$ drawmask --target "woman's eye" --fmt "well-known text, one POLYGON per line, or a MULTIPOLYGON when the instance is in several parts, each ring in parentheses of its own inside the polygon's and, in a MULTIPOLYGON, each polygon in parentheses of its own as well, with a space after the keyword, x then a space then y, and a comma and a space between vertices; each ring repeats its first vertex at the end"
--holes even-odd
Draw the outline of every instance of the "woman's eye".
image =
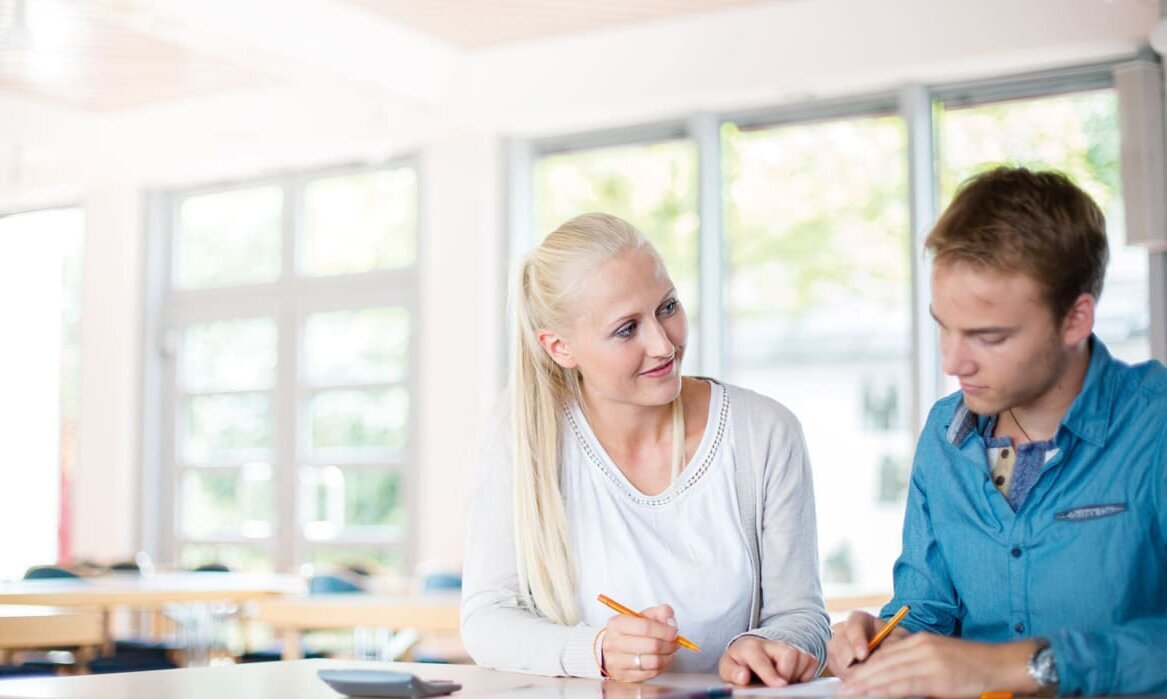
POLYGON ((674 313, 679 305, 678 301, 674 299, 667 302, 661 307, 660 313, 663 315, 670 315, 674 313))
POLYGON ((636 322, 631 322, 624 326, 623 326, 616 331, 615 335, 622 338, 629 337, 634 333, 636 326, 636 322))

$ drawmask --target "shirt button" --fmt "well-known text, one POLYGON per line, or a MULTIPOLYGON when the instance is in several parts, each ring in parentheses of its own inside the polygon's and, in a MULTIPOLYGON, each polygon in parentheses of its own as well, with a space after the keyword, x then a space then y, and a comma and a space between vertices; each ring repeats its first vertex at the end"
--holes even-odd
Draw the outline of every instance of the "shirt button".
POLYGON ((1018 547, 1012 547, 1011 553, 1013 557, 1018 558, 1022 556, 1022 550, 1018 547))
POLYGON ((1000 475, 996 477, 994 482, 997 486, 1001 486, 1004 485, 1005 481, 1005 477, 1000 475))
POLYGON ((1009 458, 1009 449, 1006 448, 1001 450, 1001 456, 1004 460, 1009 458))
POLYGON ((1024 625, 1018 621, 1013 628, 1016 633, 1020 634, 1024 633, 1025 629, 1024 625))

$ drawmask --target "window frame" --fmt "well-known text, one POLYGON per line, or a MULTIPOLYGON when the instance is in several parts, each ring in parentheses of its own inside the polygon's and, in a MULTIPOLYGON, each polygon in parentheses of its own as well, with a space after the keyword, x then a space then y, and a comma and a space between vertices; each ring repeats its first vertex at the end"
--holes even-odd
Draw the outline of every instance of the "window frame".
POLYGON ((399 559, 406 574, 417 562, 419 471, 419 270, 421 266, 421 166, 415 154, 400 157, 149 193, 147 198, 143 330, 144 351, 140 493, 142 546, 163 561, 178 563, 178 554, 185 544, 241 544, 265 551, 277 572, 294 572, 311 560, 313 549, 330 545, 378 551, 399 559), (184 464, 178 456, 176 431, 182 402, 188 394, 178 385, 178 348, 186 328, 195 322, 270 317, 277 327, 276 376, 270 388, 273 410, 272 482, 274 503, 271 537, 258 540, 240 535, 189 537, 180 532, 180 481, 187 471, 222 468, 241 469, 239 465, 184 464), (406 448, 336 461, 335 466, 396 474, 401 478, 400 505, 406 508, 403 533, 390 536, 346 532, 326 541, 313 540, 303 533, 299 494, 301 469, 317 465, 306 442, 309 397, 322 390, 345 387, 402 386, 409 396, 406 448), (304 276, 296 266, 305 225, 304 198, 307 185, 316 180, 403 168, 412 170, 418 182, 413 201, 417 212, 414 261, 408 267, 324 276, 304 276), (191 197, 273 185, 282 191, 280 276, 273 282, 198 289, 174 288, 173 265, 181 202, 191 197), (408 313, 410 325, 406 371, 401 381, 309 385, 302 371, 305 321, 313 313, 399 306, 408 313))
MULTIPOLYGON (((673 120, 511 141, 507 153, 507 239, 510 265, 537 241, 533 227, 534 171, 537 160, 543 156, 599 148, 650 143, 664 140, 691 139, 698 152, 698 261, 702 322, 696 333, 701 353, 696 373, 715 377, 724 375, 726 359, 723 341, 726 316, 721 294, 726 280, 726 240, 721 198, 722 186, 720 126, 731 122, 744 129, 866 116, 897 114, 904 120, 908 136, 909 209, 912 387, 909 422, 918 432, 932 404, 944 394, 944 379, 940 363, 938 334, 928 310, 930 263, 923 253, 923 240, 938 216, 939 197, 935 111, 939 106, 962 107, 999 101, 1046 97, 1115 87, 1113 68, 1138 56, 1133 54, 1107 61, 977 79, 932 84, 908 83, 898 89, 742 110, 695 114, 673 120)), ((1152 354, 1163 361, 1167 319, 1155 291, 1167 285, 1167 254, 1150 254, 1151 278, 1150 289, 1152 354)))

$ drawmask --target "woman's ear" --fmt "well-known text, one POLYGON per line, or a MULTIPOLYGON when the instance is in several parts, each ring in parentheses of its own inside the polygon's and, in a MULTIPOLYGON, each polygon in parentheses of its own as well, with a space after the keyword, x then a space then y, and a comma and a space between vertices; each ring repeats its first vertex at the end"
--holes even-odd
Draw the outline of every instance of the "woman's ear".
POLYGON ((572 354, 570 347, 565 339, 548 329, 540 329, 537 333, 537 338, 539 343, 555 363, 566 369, 576 369, 577 364, 572 354))

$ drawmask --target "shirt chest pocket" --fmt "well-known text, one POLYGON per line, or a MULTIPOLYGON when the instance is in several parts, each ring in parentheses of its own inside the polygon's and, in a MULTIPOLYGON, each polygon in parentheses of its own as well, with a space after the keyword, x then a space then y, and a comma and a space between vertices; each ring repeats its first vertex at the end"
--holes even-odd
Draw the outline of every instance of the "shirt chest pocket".
POLYGON ((1094 504, 1075 507, 1056 513, 1055 520, 1063 522, 1085 522, 1121 514, 1127 511, 1126 503, 1107 503, 1105 504, 1094 504))
POLYGON ((1122 599, 1135 593, 1144 577, 1141 573, 1143 558, 1141 552, 1149 541, 1150 530, 1140 513, 1125 502, 1115 501, 1101 501, 1064 508, 1056 512, 1047 537, 1040 537, 1031 571, 1035 588, 1044 590, 1049 597, 1060 600, 1059 605, 1068 608, 1081 604, 1091 604, 1090 599, 1115 598, 1122 599))
POLYGON ((1069 551, 1083 552, 1101 547, 1126 550, 1128 546, 1138 546, 1145 535, 1138 512, 1122 501, 1102 501, 1061 508, 1053 514, 1052 521, 1047 519, 1049 540, 1069 551))

